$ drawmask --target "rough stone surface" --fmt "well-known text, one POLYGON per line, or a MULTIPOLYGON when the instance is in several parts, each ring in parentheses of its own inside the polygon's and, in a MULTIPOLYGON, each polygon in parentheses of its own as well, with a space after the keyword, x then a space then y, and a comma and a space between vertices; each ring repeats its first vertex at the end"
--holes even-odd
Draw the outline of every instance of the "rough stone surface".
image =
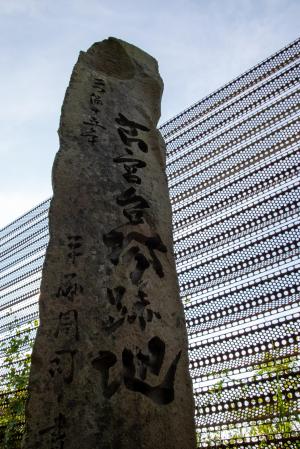
POLYGON ((194 406, 190 376, 188 372, 187 339, 183 309, 179 298, 172 243, 171 212, 165 173, 165 145, 156 126, 159 118, 162 83, 155 60, 139 49, 120 40, 110 38, 93 46, 86 52, 81 52, 72 74, 63 105, 59 132, 60 146, 53 167, 53 197, 50 209, 50 239, 43 270, 40 300, 40 324, 33 352, 30 382, 30 399, 27 405, 27 429, 23 449, 195 449, 194 406))

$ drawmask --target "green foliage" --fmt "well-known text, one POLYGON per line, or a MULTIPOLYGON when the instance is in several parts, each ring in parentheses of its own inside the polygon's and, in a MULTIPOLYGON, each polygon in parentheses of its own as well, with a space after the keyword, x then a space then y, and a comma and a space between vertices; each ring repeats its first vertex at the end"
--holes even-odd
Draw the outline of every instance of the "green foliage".
MULTIPOLYGON (((272 403, 268 405, 264 405, 264 411, 266 415, 273 417, 272 422, 265 422, 260 424, 252 425, 249 428, 236 431, 234 424, 228 426, 227 430, 223 430, 218 432, 210 432, 208 439, 202 440, 208 443, 217 442, 221 443, 223 439, 229 439, 232 444, 247 436, 267 436, 258 446, 262 449, 268 447, 268 436, 288 434, 295 430, 300 431, 300 418, 295 416, 294 409, 294 403, 288 399, 292 399, 292 395, 288 393, 290 386, 290 381, 288 376, 292 374, 297 363, 297 357, 287 357, 281 360, 275 349, 270 353, 266 353, 263 361, 257 368, 252 378, 254 381, 262 377, 271 377, 273 381, 272 403)), ((221 373, 220 380, 210 387, 209 391, 212 400, 215 404, 221 399, 225 383, 231 380, 227 369, 221 373)), ((242 390, 245 397, 252 395, 248 385, 243 385, 242 390)), ((263 382, 257 384, 263 398, 264 392, 264 387, 263 382)), ((201 434, 197 434, 197 442, 200 446, 201 440, 201 434)), ((252 409, 256 407, 259 413, 259 406, 253 406, 252 409)), ((262 398, 259 402, 263 404, 262 398)))
MULTIPOLYGON (((271 410, 276 417, 271 423, 266 423, 251 427, 250 435, 269 435, 289 433, 294 430, 298 430, 300 419, 297 417, 292 418, 293 412, 291 402, 285 399, 284 392, 288 391, 289 386, 289 382, 283 378, 283 374, 290 374, 296 365, 296 358, 285 358, 281 360, 274 360, 274 355, 266 352, 264 362, 260 364, 259 368, 257 371, 257 375, 262 376, 265 374, 275 375, 276 382, 275 383, 275 392, 273 396, 275 404, 271 410)), ((264 442, 261 447, 263 447, 264 442)))
POLYGON ((9 338, 0 344, 0 348, 5 374, 5 386, 1 388, 0 395, 0 438, 1 448, 6 449, 18 448, 18 442, 23 431, 25 416, 25 405, 26 401, 31 359, 32 342, 30 337, 32 330, 38 326, 38 322, 36 319, 24 328, 11 326, 9 338))

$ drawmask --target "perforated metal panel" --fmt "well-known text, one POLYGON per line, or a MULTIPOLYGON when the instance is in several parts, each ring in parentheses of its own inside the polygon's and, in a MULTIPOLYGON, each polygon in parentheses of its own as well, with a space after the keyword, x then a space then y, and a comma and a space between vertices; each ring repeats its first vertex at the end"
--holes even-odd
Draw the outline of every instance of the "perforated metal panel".
POLYGON ((181 296, 185 306, 190 342, 190 366, 195 388, 196 418, 199 435, 199 447, 279 448, 300 448, 299 423, 296 418, 299 411, 299 269, 299 156, 300 44, 299 39, 275 55, 163 125, 161 129, 168 147, 167 172, 173 211, 174 241, 181 296))
MULTIPOLYGON (((199 448, 300 448, 300 425, 296 418, 299 411, 299 382, 300 376, 299 347, 299 203, 300 39, 276 54, 164 124, 160 129, 167 144, 167 173, 173 212, 174 246, 182 300, 185 308, 190 344, 190 368, 194 383, 199 448)), ((0 231, 0 339, 5 342, 11 335, 11 324, 22 326, 38 316, 37 302, 43 261, 48 238, 47 214, 49 199, 25 215, 0 231)), ((5 389, 7 367, 1 366, 0 385, 5 389)))

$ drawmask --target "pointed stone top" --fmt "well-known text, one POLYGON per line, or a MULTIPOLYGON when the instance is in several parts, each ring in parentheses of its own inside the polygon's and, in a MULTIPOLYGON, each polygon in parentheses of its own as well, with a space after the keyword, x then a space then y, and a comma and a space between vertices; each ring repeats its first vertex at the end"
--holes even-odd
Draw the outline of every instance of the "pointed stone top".
POLYGON ((129 79, 135 77, 136 67, 140 70, 142 66, 146 75, 156 78, 161 84, 163 84, 158 71, 158 64, 155 58, 139 48, 118 38, 110 37, 109 38, 99 42, 95 42, 85 53, 86 56, 91 58, 97 70, 105 71, 107 75, 120 79, 129 79))

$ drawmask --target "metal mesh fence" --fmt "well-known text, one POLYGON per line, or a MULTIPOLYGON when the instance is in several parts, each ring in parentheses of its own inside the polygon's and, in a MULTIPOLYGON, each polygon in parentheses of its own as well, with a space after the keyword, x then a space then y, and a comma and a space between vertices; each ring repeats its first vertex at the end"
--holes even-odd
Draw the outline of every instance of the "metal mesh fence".
MULTIPOLYGON (((174 246, 182 300, 185 308, 190 344, 190 368, 194 383, 198 448, 283 448, 296 449, 300 446, 299 399, 300 364, 299 359, 299 216, 297 212, 299 200, 300 40, 296 41, 161 126, 161 131, 167 145, 167 173, 173 212, 174 246)), ((49 199, 0 231, 0 356, 4 362, 5 350, 18 328, 21 333, 38 315, 37 303, 43 261, 48 239, 48 215, 49 199)), ((0 438, 10 417, 10 398, 25 393, 10 391, 7 373, 14 367, 18 370, 18 363, 2 363, 0 374, 1 395, 0 438)), ((21 358, 29 349, 34 333, 33 328, 20 351, 21 358)), ((23 422, 19 422, 15 440, 16 448, 22 433, 23 422)))

